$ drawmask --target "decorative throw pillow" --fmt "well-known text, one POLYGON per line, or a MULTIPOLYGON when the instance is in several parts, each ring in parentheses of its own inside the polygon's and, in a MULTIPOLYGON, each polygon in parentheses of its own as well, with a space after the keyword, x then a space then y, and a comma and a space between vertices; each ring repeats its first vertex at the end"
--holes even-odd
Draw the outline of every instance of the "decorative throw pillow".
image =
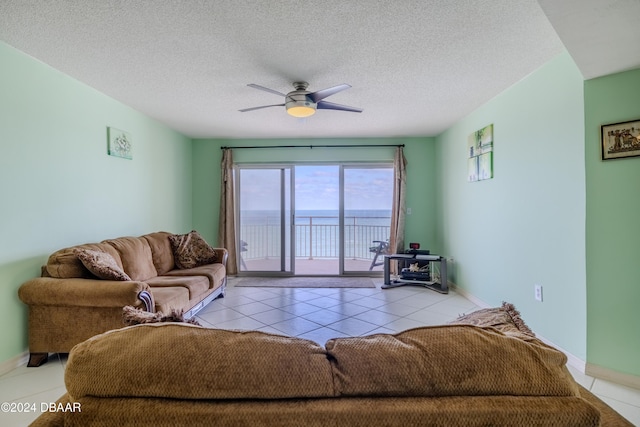
POLYGON ((187 320, 184 319, 182 310, 172 309, 170 313, 166 315, 161 312, 153 313, 141 310, 131 306, 125 306, 123 309, 123 323, 128 326, 150 323, 177 322, 187 323, 199 326, 201 326, 199 322, 193 317, 187 320))
POLYGON ((194 230, 187 234, 179 235, 172 235, 168 237, 172 247, 176 266, 180 269, 187 269, 216 262, 216 253, 212 247, 206 242, 198 232, 194 230))
POLYGON ((101 279, 107 280, 128 281, 132 280, 119 266, 114 258, 109 253, 85 249, 78 249, 75 251, 77 257, 90 272, 101 279))

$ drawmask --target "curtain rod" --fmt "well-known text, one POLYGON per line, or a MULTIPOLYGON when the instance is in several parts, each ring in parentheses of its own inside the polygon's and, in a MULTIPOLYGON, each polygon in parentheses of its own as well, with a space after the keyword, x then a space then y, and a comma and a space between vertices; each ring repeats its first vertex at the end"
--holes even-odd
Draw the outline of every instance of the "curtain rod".
POLYGON ((222 146, 221 149, 245 149, 268 148, 307 148, 311 149, 316 148, 338 148, 353 147, 351 148, 360 147, 366 148, 377 147, 404 147, 404 144, 389 144, 367 145, 360 145, 356 144, 346 145, 341 145, 284 145, 262 146, 237 146, 233 147, 227 146, 222 146))

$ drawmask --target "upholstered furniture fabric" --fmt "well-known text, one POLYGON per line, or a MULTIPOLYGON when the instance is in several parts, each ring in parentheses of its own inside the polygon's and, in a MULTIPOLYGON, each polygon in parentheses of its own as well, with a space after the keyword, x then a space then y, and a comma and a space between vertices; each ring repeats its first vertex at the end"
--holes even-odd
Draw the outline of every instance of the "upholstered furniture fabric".
POLYGON ((151 324, 135 326, 118 331, 112 331, 79 344, 70 355, 65 376, 68 390, 74 397, 80 398, 84 396, 109 397, 115 396, 199 399, 238 399, 261 398, 280 399, 310 397, 333 397, 333 385, 330 364, 322 347, 311 341, 254 331, 243 332, 201 328, 183 324, 151 324), (126 375, 122 375, 122 366, 126 366, 126 375), (127 348, 126 352, 113 350, 127 348), (94 381, 98 376, 103 380, 94 381))
POLYGON ((254 331, 243 332, 187 327, 181 324, 152 324, 113 332, 87 340, 76 347, 70 359, 67 374, 75 379, 68 384, 68 392, 77 397, 88 395, 103 397, 114 396, 208 399, 358 396, 432 397, 441 396, 578 396, 578 388, 565 366, 566 355, 541 343, 533 345, 489 329, 478 328, 470 325, 425 327, 412 329, 396 334, 378 334, 362 337, 331 339, 322 347, 311 341, 254 331), (159 375, 158 366, 153 366, 156 378, 150 378, 148 353, 152 348, 162 355, 163 363, 169 366, 159 375), (123 363, 132 371, 125 376, 109 377, 108 381, 95 382, 98 370, 115 373, 123 363), (169 367, 191 365, 179 371, 169 367), (126 352, 113 350, 127 348, 126 352))
POLYGON ((181 287, 155 287, 152 289, 154 301, 155 312, 167 313, 179 307, 188 307, 190 304, 189 293, 188 289, 181 287))
POLYGON ((217 262, 186 270, 176 270, 169 238, 173 234, 165 232, 157 232, 138 237, 123 237, 61 249, 51 254, 43 271, 43 277, 32 279, 23 284, 18 291, 20 299, 29 306, 29 350, 32 356, 37 353, 46 359, 46 355, 51 352, 68 353, 73 346, 97 334, 123 327, 122 309, 125 305, 145 309, 149 303, 151 311, 168 313, 174 310, 182 311, 189 317, 217 296, 223 294, 226 283, 226 267, 227 251, 223 248, 213 248, 217 262), (114 271, 119 268, 130 280, 101 280, 85 266, 78 256, 78 253, 99 253, 112 258, 111 266, 114 271))
POLYGON ((337 394, 347 396, 391 395, 396 396, 457 396, 507 395, 530 396, 574 396, 578 394, 577 387, 565 367, 567 359, 564 354, 541 343, 534 345, 507 336, 495 330, 478 328, 470 325, 451 325, 412 329, 395 335, 378 334, 365 337, 343 338, 329 340, 326 345, 328 355, 332 360, 337 394), (396 369, 388 369, 392 364, 396 369))
POLYGON ((595 408, 586 406, 583 398, 498 396, 494 397, 466 397, 416 398, 411 397, 296 399, 266 400, 262 399, 240 400, 197 400, 113 397, 108 399, 88 396, 78 400, 66 393, 57 401, 64 405, 70 402, 79 402, 82 406, 82 413, 49 412, 42 415, 29 427, 58 426, 139 426, 172 427, 179 425, 194 427, 245 427, 369 427, 373 426, 396 427, 529 427, 534 426, 555 427, 634 426, 621 419, 609 408, 615 418, 613 424, 598 424, 599 415, 595 408))
POLYGON ((152 255, 152 261, 158 275, 160 276, 165 274, 175 268, 175 263, 169 237, 172 233, 164 232, 156 232, 141 236, 148 242, 152 255))
POLYGON ((157 272, 153 263, 152 252, 147 240, 143 238, 133 237, 120 237, 122 238, 107 240, 106 242, 114 247, 120 255, 124 271, 134 280, 144 281, 157 276, 157 272))
MULTIPOLYGON (((215 264, 210 264, 187 269, 175 269, 166 273, 165 276, 178 276, 182 277, 197 276, 203 276, 208 278, 209 282, 209 287, 215 287, 215 284, 220 283, 226 276, 226 270, 223 264, 219 263, 213 263, 215 264)), ((215 251, 219 254, 221 251, 219 249, 215 251)), ((223 255, 217 255, 221 257, 223 255)))
POLYGON ((182 287, 187 289, 189 294, 189 299, 196 298, 207 291, 210 287, 210 282, 207 276, 197 276, 159 276, 146 280, 146 283, 154 289, 160 287, 182 287))
MULTIPOLYGON (((368 337, 332 339, 324 348, 310 341, 265 333, 217 330, 182 324, 150 324, 130 327, 98 335, 76 346, 70 354, 65 375, 66 393, 57 402, 81 403, 81 413, 44 413, 32 426, 142 425, 165 426, 301 426, 389 426, 511 426, 633 426, 603 402, 573 381, 563 368, 563 358, 533 337, 524 340, 490 326, 454 325, 419 328, 391 335, 379 334, 368 337), (451 387, 452 376, 461 383, 461 388, 451 387), (498 369, 493 377, 488 371, 493 368, 498 369), (485 365, 491 357, 499 360, 485 365), (530 379, 531 389, 525 384, 530 379)), ((508 323, 510 330, 517 331, 512 321, 508 323)))
POLYGON ((490 328, 471 326, 450 326, 419 328, 392 335, 379 334, 369 337, 332 339, 325 348, 310 341, 265 333, 208 329, 190 325, 165 323, 132 326, 98 335, 76 346, 70 354, 65 374, 66 393, 59 402, 80 402, 82 413, 44 414, 33 425, 91 425, 218 426, 409 426, 571 426, 630 425, 594 396, 597 407, 584 398, 589 392, 577 386, 558 366, 561 358, 546 354, 557 351, 545 346, 540 347, 542 359, 528 361, 534 373, 522 373, 520 368, 510 369, 509 365, 524 366, 516 349, 536 353, 540 343, 522 341, 490 328), (359 388, 345 397, 344 366, 356 367, 362 377, 355 380, 359 388), (493 378, 483 364, 491 357, 497 357, 503 365, 493 378), (408 388, 400 384, 410 372, 418 372, 408 388), (463 382, 460 389, 450 388, 451 374, 463 382), (442 342, 430 349, 430 343, 448 334, 447 349, 442 342), (374 344, 386 346, 389 339, 404 343, 381 350, 374 344), (467 348, 469 335, 478 337, 472 348, 467 348), (457 352, 470 354, 453 360, 448 359, 457 352), (534 382, 531 390, 524 383, 530 378, 534 382), (385 354, 396 354, 396 360, 388 360, 385 354), (600 424, 600 419, 607 419, 611 424, 600 424), (470 355, 477 352, 475 361, 470 355))
POLYGON ((107 253, 113 257, 118 265, 122 268, 122 262, 119 254, 114 247, 106 243, 89 243, 59 250, 50 255, 45 268, 46 273, 50 276, 56 278, 95 278, 91 272, 86 268, 76 254, 76 249, 87 249, 107 253))
MULTIPOLYGON (((148 284, 138 281, 116 281, 92 279, 73 278, 61 280, 57 278, 41 277, 27 282, 19 288, 19 296, 22 302, 26 304, 31 308, 38 306, 91 308, 110 307, 116 307, 121 310, 123 306, 128 305, 141 306, 143 302, 137 299, 139 294, 144 291, 152 291, 148 284)), ((55 317, 49 321, 61 326, 55 317)), ((78 315, 74 323, 78 323, 78 315)))

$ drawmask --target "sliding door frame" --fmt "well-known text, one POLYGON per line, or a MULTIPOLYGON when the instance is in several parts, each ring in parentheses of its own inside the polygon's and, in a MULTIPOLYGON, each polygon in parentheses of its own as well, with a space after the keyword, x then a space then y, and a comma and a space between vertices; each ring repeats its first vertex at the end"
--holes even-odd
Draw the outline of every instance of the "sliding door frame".
MULTIPOLYGON (((295 233, 294 221, 295 193, 294 189, 295 175, 295 165, 289 164, 274 163, 272 164, 235 164, 236 179, 235 180, 236 203, 235 214, 237 227, 242 227, 241 218, 242 204, 240 195, 242 190, 241 179, 241 174, 242 170, 280 170, 280 201, 279 205, 280 211, 280 270, 255 270, 251 271, 243 270, 239 264, 238 273, 239 276, 291 276, 295 275, 295 233), (288 183, 286 171, 289 171, 288 183), (287 208, 287 198, 290 202, 287 208), (287 267, 287 258, 290 264, 287 267), (287 243, 287 233, 289 238, 287 243), (287 257, 287 248, 289 253, 287 257)), ((240 263, 242 246, 240 242, 242 235, 239 229, 236 234, 237 238, 236 246, 239 252, 237 257, 240 263)))
MULTIPOLYGON (((346 249, 345 244, 345 170, 360 169, 393 169, 393 162, 296 162, 294 163, 244 163, 235 165, 236 179, 235 178, 236 206, 235 213, 237 226, 241 227, 241 216, 242 204, 240 194, 242 190, 240 176, 242 170, 260 169, 269 170, 280 170, 280 271, 270 270, 255 270, 251 271, 243 270, 239 264, 238 276, 296 276, 296 232, 295 171, 297 166, 337 166, 339 171, 338 184, 339 195, 338 232, 338 261, 337 276, 381 276, 383 271, 354 270, 346 271, 345 266, 346 249), (290 171, 287 184, 286 170, 290 171), (289 253, 287 257, 287 245, 289 253)), ((237 236, 238 259, 241 263, 241 233, 238 229, 237 236)), ((314 276, 336 276, 336 274, 322 274, 314 276)))

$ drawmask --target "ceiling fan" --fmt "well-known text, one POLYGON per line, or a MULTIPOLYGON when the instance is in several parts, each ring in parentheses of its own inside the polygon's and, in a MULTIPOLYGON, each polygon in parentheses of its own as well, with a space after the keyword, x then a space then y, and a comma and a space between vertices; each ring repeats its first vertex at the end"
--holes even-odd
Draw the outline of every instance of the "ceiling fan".
POLYGON ((285 103, 260 106, 238 110, 241 112, 246 112, 270 107, 285 106, 288 114, 295 117, 307 117, 315 114, 316 109, 322 109, 346 111, 361 113, 361 109, 324 101, 324 99, 334 94, 352 87, 347 84, 343 84, 314 92, 307 91, 308 82, 295 82, 293 85, 295 90, 285 94, 278 91, 255 84, 248 84, 247 86, 285 97, 285 103))

